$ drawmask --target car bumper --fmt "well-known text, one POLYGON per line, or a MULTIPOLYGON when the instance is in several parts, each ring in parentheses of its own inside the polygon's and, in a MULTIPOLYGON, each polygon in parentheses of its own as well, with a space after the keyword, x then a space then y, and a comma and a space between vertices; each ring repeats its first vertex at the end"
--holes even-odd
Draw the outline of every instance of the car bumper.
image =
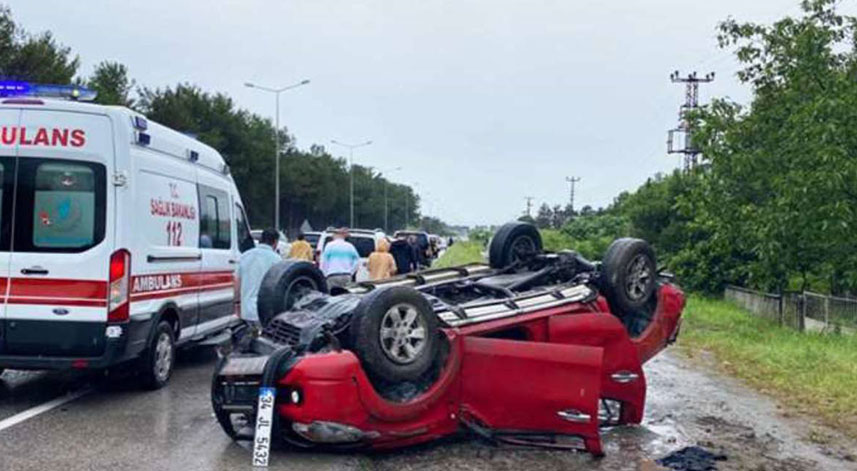
POLYGON ((98 356, 80 355, 51 355, 35 353, 13 354, 0 351, 0 368, 28 370, 90 370, 106 368, 126 360, 133 356, 129 348, 129 338, 132 332, 132 327, 139 327, 132 323, 119 325, 123 328, 121 335, 116 338, 104 338, 104 348, 98 356))

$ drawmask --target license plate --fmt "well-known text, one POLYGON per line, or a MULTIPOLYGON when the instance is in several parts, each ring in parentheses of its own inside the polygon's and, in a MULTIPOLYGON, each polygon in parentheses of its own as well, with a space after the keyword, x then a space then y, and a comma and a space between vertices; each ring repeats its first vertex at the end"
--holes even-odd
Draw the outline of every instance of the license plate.
POLYGON ((275 403, 275 388, 259 388, 257 415, 254 436, 254 441, 252 461, 252 465, 256 467, 268 467, 271 445, 271 436, 273 412, 275 403))

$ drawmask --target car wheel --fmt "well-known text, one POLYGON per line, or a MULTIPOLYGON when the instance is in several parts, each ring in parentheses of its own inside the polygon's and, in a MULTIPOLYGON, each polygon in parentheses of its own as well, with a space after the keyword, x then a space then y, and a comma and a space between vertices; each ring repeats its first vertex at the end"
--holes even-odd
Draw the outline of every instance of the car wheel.
POLYGON ((489 262, 491 267, 499 269, 505 268, 518 262, 527 260, 542 252, 542 242, 540 234, 537 228, 531 224, 520 222, 511 222, 505 224, 498 229, 491 241, 489 249, 489 262))
POLYGON ((417 291, 408 287, 391 287, 374 291, 365 296, 354 310, 350 330, 353 349, 371 377, 375 377, 391 382, 414 381, 418 379, 431 367, 439 349, 438 328, 438 320, 429 302, 417 291))
POLYGON ((309 262, 291 260, 278 263, 271 267, 266 274, 259 289, 257 305, 259 320, 263 327, 277 315, 292 308, 295 302, 307 293, 313 291, 327 293, 328 289, 324 275, 315 265, 309 262))
POLYGON ((601 286, 614 313, 620 317, 624 317, 638 314, 648 307, 656 291, 656 281, 657 275, 655 254, 651 246, 645 240, 629 238, 622 238, 614 241, 607 250, 602 262, 601 286))
POLYGON ((145 388, 153 390, 159 389, 166 385, 172 373, 175 360, 175 339, 173 331, 169 323, 165 321, 161 321, 158 325, 148 347, 142 357, 142 361, 140 368, 142 383, 145 388))

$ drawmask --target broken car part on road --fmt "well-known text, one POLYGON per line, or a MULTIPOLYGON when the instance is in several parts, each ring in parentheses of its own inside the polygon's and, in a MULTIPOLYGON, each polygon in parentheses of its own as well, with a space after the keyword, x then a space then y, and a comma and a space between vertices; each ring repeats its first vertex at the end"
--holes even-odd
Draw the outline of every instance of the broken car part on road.
POLYGON ((383 281, 358 284, 326 294, 327 288, 313 264, 285 261, 267 274, 259 299, 263 332, 220 360, 212 383, 212 402, 219 424, 235 440, 252 439, 259 388, 277 388, 273 434, 289 444, 303 448, 325 447, 389 449, 420 443, 468 430, 497 443, 579 449, 602 455, 599 426, 639 423, 644 412, 646 384, 641 366, 675 338, 684 304, 681 290, 656 273, 654 255, 648 244, 638 239, 619 239, 610 246, 602 263, 589 262, 575 252, 544 253, 538 231, 529 224, 511 223, 499 228, 489 247, 489 263, 420 272, 383 281))

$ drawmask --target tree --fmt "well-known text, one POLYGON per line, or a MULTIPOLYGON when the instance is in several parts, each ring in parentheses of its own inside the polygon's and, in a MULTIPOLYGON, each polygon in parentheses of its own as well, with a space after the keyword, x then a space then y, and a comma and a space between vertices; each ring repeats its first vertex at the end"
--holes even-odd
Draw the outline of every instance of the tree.
POLYGON ((53 35, 49 32, 33 35, 18 27, 14 22, 8 7, 0 6, 0 77, 44 83, 65 84, 71 83, 79 67, 79 59, 76 55, 72 56, 70 48, 63 46, 55 41, 53 35))
POLYGON ((128 77, 128 70, 126 66, 117 62, 103 61, 95 69, 94 73, 86 82, 87 86, 98 93, 96 103, 108 105, 117 105, 129 107, 133 107, 134 101, 130 96, 136 82, 128 77))

